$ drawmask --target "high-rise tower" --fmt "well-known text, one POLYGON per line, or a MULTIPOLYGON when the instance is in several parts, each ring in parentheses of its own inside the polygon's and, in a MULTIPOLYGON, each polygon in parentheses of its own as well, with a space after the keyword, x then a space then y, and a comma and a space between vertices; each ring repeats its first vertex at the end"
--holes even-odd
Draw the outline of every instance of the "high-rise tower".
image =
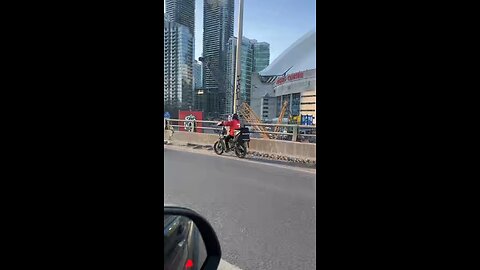
POLYGON ((220 82, 224 82, 226 78, 227 55, 227 47, 229 39, 233 37, 234 23, 234 0, 204 0, 203 41, 203 56, 209 63, 209 68, 204 67, 203 86, 212 94, 208 104, 211 104, 208 113, 219 114, 226 113, 226 87, 220 82))
POLYGON ((164 20, 164 100, 166 107, 173 110, 182 109, 187 109, 193 105, 193 88, 194 86, 192 64, 193 66, 193 36, 187 27, 177 23, 164 20))

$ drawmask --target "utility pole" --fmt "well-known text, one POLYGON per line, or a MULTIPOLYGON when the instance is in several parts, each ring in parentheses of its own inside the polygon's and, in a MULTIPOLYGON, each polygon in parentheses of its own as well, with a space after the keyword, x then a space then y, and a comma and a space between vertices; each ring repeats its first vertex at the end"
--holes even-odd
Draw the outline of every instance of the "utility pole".
POLYGON ((236 59, 235 77, 236 79, 235 86, 233 96, 233 112, 237 114, 237 106, 238 108, 237 100, 237 96, 240 92, 240 88, 241 68, 241 51, 242 47, 243 25, 243 0, 239 0, 239 12, 238 31, 237 38, 236 59))

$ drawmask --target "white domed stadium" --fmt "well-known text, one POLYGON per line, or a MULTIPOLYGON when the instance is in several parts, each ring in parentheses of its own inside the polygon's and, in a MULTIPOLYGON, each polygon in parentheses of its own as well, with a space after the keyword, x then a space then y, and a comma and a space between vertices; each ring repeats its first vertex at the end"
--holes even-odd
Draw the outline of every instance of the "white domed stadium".
POLYGON ((289 116, 298 117, 308 115, 313 117, 313 124, 315 124, 316 110, 316 30, 314 29, 303 36, 290 46, 267 67, 252 78, 253 90, 251 103, 254 110, 264 121, 274 121, 278 118, 283 102, 288 100, 288 108, 289 116))

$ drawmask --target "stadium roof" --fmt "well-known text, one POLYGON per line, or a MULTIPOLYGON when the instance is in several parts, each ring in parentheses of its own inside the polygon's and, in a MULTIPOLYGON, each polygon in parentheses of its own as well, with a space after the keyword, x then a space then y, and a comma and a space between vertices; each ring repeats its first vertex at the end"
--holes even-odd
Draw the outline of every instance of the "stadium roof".
POLYGON ((284 74, 289 74, 316 68, 316 28, 303 36, 290 46, 267 67, 258 73, 262 76, 268 77, 273 76, 280 76, 284 74))

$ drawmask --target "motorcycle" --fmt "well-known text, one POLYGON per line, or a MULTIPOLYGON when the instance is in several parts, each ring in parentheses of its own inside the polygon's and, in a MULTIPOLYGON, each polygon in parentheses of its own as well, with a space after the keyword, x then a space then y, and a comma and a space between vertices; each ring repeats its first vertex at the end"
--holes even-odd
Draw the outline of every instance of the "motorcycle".
POLYGON ((237 157, 242 158, 246 156, 248 149, 250 139, 249 134, 249 129, 244 127, 237 130, 235 130, 235 134, 234 138, 230 139, 229 144, 227 149, 227 147, 225 139, 227 135, 227 131, 222 122, 218 122, 216 126, 223 126, 221 132, 218 132, 219 138, 217 142, 215 142, 213 148, 216 154, 221 155, 226 152, 233 149, 237 157))

